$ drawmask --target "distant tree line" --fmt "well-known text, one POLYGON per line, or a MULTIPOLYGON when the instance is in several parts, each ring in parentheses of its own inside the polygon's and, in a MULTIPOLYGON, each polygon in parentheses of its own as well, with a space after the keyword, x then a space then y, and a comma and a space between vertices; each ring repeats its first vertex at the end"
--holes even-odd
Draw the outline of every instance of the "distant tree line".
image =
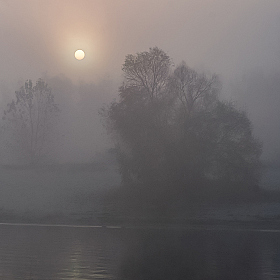
POLYGON ((102 109, 102 114, 107 128, 113 136, 115 141, 116 153, 122 178, 122 189, 128 194, 127 198, 134 197, 133 204, 139 203, 138 207, 145 207, 145 203, 150 207, 160 204, 164 205, 173 200, 207 198, 212 195, 233 194, 250 191, 257 188, 260 178, 261 165, 260 160, 262 145, 252 134, 252 125, 245 112, 240 110, 231 102, 220 100, 219 95, 221 88, 221 83, 216 75, 201 73, 188 67, 184 61, 173 70, 171 58, 161 49, 154 47, 147 51, 131 55, 127 55, 122 68, 124 76, 123 82, 119 89, 119 100, 102 109))
POLYGON ((15 97, 7 106, 2 118, 2 138, 5 138, 6 146, 10 148, 10 152, 15 152, 18 158, 25 163, 33 165, 40 163, 46 158, 49 151, 48 146, 52 143, 55 138, 55 129, 59 113, 59 106, 55 103, 54 96, 51 89, 46 82, 39 78, 34 85, 31 80, 27 80, 24 85, 19 90, 15 91, 15 97))

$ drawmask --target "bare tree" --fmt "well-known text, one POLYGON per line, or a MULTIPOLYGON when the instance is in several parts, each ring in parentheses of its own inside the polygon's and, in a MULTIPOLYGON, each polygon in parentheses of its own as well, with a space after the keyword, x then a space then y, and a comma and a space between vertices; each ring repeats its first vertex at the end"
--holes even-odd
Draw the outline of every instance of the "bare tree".
POLYGON ((165 52, 155 46, 148 51, 138 53, 135 55, 127 55, 124 63, 122 69, 124 73, 125 79, 125 87, 135 87, 139 90, 144 91, 148 95, 151 100, 158 97, 162 94, 164 89, 165 89, 170 71, 171 61, 169 57, 165 52))
POLYGON ((182 62, 175 70, 170 81, 170 86, 171 90, 180 101, 187 114, 191 114, 191 112, 202 107, 206 107, 210 104, 217 100, 217 95, 221 88, 221 84, 216 74, 208 75, 208 76, 204 73, 199 73, 193 69, 188 67, 185 62, 182 62))
POLYGON ((23 153, 27 159, 29 163, 34 164, 41 160, 46 153, 48 144, 50 143, 54 136, 54 129, 57 119, 59 111, 58 105, 54 101, 54 96, 51 90, 45 82, 41 79, 39 79, 34 86, 31 80, 26 81, 25 85, 15 92, 16 99, 7 104, 8 109, 4 111, 3 122, 4 120, 3 128, 10 140, 9 142, 13 147, 16 146, 20 148, 21 153, 23 153))

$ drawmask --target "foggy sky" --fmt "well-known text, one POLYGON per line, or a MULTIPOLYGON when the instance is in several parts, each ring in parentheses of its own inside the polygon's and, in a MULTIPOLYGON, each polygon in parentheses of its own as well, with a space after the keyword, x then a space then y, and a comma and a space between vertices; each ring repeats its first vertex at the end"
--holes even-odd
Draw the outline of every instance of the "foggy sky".
MULTIPOLYGON (((65 150, 74 154, 87 153, 87 149, 100 149, 103 145, 103 138, 98 136, 102 131, 97 112, 104 102, 108 102, 116 96, 118 84, 121 80, 121 66, 127 54, 147 50, 151 47, 158 46, 168 53, 176 65, 183 59, 191 67, 206 71, 214 72, 221 76, 224 86, 224 95, 228 98, 237 99, 244 102, 256 128, 256 135, 264 141, 266 155, 279 154, 280 128, 278 124, 280 115, 279 107, 269 104, 280 104, 280 90, 274 89, 273 97, 264 100, 263 96, 270 94, 264 89, 246 93, 243 76, 248 75, 257 69, 266 73, 280 73, 280 0, 245 0, 240 1, 216 0, 99 0, 80 1, 66 0, 0 0, 0 94, 2 106, 26 79, 36 79, 43 76, 54 77, 62 74, 68 84, 68 90, 71 106, 76 109, 67 112, 64 116, 68 133, 65 150), (83 49, 87 55, 83 61, 74 60, 75 49, 83 49), (266 103, 262 110, 255 110, 259 100, 266 103), (240 82, 239 90, 231 91, 231 85, 240 82), (78 90, 81 80, 87 85, 78 90), (79 143, 79 148, 74 149, 75 143, 79 143), (257 124, 261 119, 263 123, 261 126, 257 124), (107 81, 111 81, 109 88, 107 81), (268 142, 273 137, 274 141, 268 142), (114 84, 116 89, 114 94, 114 84)), ((52 80, 54 89, 59 89, 59 81, 52 80)))

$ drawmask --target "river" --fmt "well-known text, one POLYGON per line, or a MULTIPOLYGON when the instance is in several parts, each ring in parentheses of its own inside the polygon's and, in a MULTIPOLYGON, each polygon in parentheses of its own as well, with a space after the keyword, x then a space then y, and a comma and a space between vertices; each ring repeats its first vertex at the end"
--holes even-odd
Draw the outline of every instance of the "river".
POLYGON ((61 279, 117 279, 128 280, 185 279, 239 279, 280 279, 280 231, 258 230, 209 229, 151 228, 84 227, 48 225, 43 226, 33 225, 22 225, 0 224, 0 279, 40 280, 61 279))

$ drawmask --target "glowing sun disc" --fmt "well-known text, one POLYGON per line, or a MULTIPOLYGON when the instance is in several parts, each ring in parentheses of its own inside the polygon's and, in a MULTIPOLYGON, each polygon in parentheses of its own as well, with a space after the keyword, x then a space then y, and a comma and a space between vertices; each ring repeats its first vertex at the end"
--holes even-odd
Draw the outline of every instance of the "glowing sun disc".
POLYGON ((84 51, 82 50, 76 50, 75 53, 75 57, 77 60, 81 60, 84 59, 85 55, 84 51))

